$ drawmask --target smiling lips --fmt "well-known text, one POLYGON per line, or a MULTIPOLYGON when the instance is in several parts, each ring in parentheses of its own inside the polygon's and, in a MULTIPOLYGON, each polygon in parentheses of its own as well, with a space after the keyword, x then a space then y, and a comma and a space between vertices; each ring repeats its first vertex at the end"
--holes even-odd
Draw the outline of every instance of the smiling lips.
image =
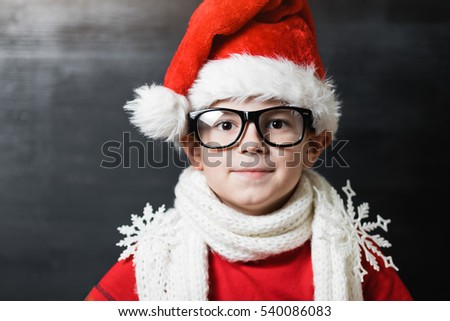
POLYGON ((230 171, 232 172, 245 177, 257 179, 274 172, 274 170, 272 169, 263 169, 247 168, 249 169, 244 169, 234 170, 230 171))

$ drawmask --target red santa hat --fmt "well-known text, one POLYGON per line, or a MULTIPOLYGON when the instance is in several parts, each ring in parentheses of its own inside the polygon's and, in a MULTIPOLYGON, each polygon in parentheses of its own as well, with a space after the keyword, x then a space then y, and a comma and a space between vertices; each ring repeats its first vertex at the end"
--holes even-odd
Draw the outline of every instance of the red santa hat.
POLYGON ((313 20, 307 0, 204 0, 192 15, 186 33, 179 46, 166 73, 163 86, 154 84, 150 86, 146 85, 135 89, 135 99, 126 103, 124 109, 131 113, 130 121, 148 138, 172 140, 186 133, 188 112, 207 108, 217 101, 228 99, 242 100, 250 97, 262 100, 275 99, 300 107, 311 109, 314 117, 313 127, 319 132, 326 130, 334 133, 337 129, 340 112, 339 103, 335 96, 333 84, 326 79, 324 67, 318 51, 313 20))

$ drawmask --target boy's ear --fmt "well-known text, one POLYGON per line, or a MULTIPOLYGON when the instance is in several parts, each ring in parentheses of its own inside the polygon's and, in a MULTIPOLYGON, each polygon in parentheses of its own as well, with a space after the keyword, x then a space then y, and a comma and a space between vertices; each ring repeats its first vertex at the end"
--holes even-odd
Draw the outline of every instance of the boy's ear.
POLYGON ((189 134, 180 138, 180 144, 183 150, 189 159, 190 165, 199 170, 203 170, 203 165, 201 151, 201 147, 199 143, 195 140, 194 134, 189 134))
POLYGON ((309 168, 313 167, 315 163, 318 159, 322 152, 331 144, 332 140, 332 131, 323 131, 319 133, 312 132, 307 136, 308 138, 306 145, 305 143, 306 153, 306 157, 304 160, 304 165, 309 168))

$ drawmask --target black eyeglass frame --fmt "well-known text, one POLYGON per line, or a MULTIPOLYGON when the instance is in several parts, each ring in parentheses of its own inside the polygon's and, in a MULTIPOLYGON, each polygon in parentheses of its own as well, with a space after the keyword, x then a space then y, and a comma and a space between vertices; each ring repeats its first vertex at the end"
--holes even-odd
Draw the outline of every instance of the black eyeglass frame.
POLYGON ((211 149, 223 149, 228 148, 236 144, 240 140, 248 121, 252 121, 254 124, 261 139, 268 145, 281 148, 294 146, 298 144, 303 140, 306 128, 312 128, 313 119, 311 110, 293 106, 275 106, 272 107, 255 111, 244 111, 226 108, 217 108, 195 111, 188 113, 189 133, 193 133, 202 146, 211 149), (300 113, 303 119, 303 129, 302 134, 296 142, 285 144, 276 144, 269 141, 265 138, 259 126, 259 119, 260 115, 268 111, 279 109, 287 109, 294 110, 300 113), (205 113, 212 111, 226 111, 235 113, 240 116, 242 123, 240 131, 235 140, 230 144, 223 146, 210 146, 202 142, 198 130, 197 122, 200 116, 205 113))

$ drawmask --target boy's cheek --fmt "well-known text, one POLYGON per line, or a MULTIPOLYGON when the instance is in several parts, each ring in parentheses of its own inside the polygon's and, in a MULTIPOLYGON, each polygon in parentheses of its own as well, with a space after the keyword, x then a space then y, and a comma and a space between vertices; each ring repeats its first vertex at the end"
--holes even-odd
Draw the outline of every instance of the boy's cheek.
POLYGON ((202 163, 204 167, 211 168, 228 167, 232 167, 233 163, 232 164, 233 157, 230 149, 226 150, 217 150, 205 148, 202 148, 200 158, 202 163))

